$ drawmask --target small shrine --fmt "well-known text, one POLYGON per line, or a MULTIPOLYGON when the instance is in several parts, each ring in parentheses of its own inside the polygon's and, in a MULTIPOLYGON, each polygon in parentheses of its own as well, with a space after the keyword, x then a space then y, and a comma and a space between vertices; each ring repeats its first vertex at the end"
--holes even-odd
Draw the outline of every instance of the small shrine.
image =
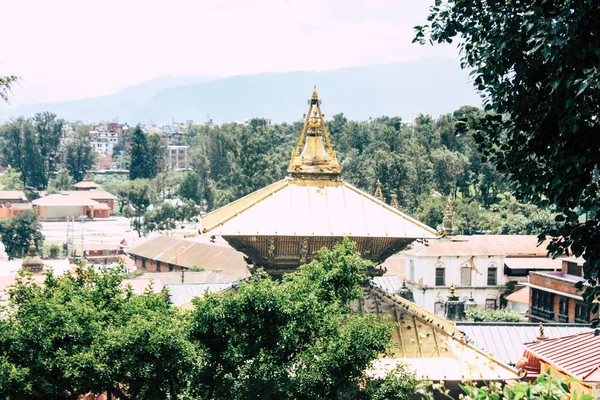
POLYGON ((29 241, 29 249, 27 255, 23 258, 22 263, 22 269, 23 269, 32 273, 38 273, 42 271, 44 266, 44 262, 41 258, 36 247, 33 237, 29 241))

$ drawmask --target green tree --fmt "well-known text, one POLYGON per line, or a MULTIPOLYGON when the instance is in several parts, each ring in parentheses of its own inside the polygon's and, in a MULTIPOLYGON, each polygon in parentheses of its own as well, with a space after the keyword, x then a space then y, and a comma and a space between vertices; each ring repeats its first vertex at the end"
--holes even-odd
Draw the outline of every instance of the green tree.
POLYGON ((42 227, 38 217, 34 211, 25 211, 7 219, 0 220, 0 233, 3 239, 2 240, 6 247, 6 251, 10 258, 20 258, 26 253, 29 247, 29 240, 33 237, 38 249, 42 246, 44 238, 41 229, 42 227))
POLYGON ((130 159, 129 174, 131 181, 140 178, 146 178, 150 177, 148 170, 149 157, 148 150, 148 141, 146 136, 138 124, 133 130, 131 135, 130 159))
POLYGON ((128 183, 125 194, 128 204, 132 210, 130 223, 132 228, 137 232, 140 237, 145 233, 144 218, 147 208, 152 204, 150 182, 146 179, 136 179, 138 180, 133 180, 128 183))
POLYGON ((54 177, 49 181, 49 190, 62 191, 72 190, 74 186, 74 181, 67 170, 62 170, 54 177))
POLYGON ((145 177, 151 179, 156 177, 159 173, 165 169, 165 164, 166 160, 165 158, 166 146, 161 136, 155 133, 147 136, 147 151, 145 155, 147 174, 145 177))
POLYGON ((63 150, 63 156, 66 167, 70 175, 75 182, 79 182, 84 179, 88 171, 94 167, 96 159, 96 154, 91 145, 93 138, 88 126, 84 125, 79 125, 73 138, 66 143, 63 150))
POLYGON ((0 190, 14 190, 19 187, 23 187, 23 183, 21 177, 21 173, 14 168, 8 167, 0 177, 0 190))
POLYGON ((36 132, 38 143, 39 154, 41 158, 40 166, 41 178, 41 185, 37 186, 42 189, 47 188, 50 177, 56 170, 57 163, 59 159, 59 149, 62 135, 62 131, 65 123, 63 119, 57 118, 56 114, 48 112, 42 112, 35 114, 31 120, 36 132))
POLYGON ((68 274, 58 277, 49 273, 43 286, 23 274, 11 290, 8 310, 0 321, 0 397, 10 399, 22 398, 35 399, 77 399, 88 393, 96 394, 107 393, 123 400, 146 399, 177 399, 186 393, 201 362, 197 346, 186 339, 187 323, 162 293, 155 294, 150 288, 138 296, 123 281, 124 275, 117 267, 100 274, 91 269, 78 268, 77 275, 68 274))
POLYGON ((347 240, 332 251, 323 250, 319 253, 318 260, 302 267, 298 273, 286 275, 281 282, 274 281, 264 274, 255 274, 247 283, 243 283, 234 291, 227 292, 222 295, 210 294, 194 301, 191 336, 202 344, 205 361, 201 366, 197 395, 202 398, 223 399, 269 398, 288 399, 334 399, 348 393, 356 393, 370 363, 388 347, 391 336, 391 326, 384 320, 372 317, 362 317, 347 306, 348 301, 360 297, 362 292, 358 284, 363 278, 360 272, 371 265, 353 252, 353 244, 347 240))
POLYGON ((600 211, 598 204, 600 154, 597 150, 599 104, 600 58, 600 3, 591 0, 552 2, 539 0, 531 2, 506 2, 438 1, 430 10, 429 25, 417 27, 416 41, 424 42, 427 37, 433 42, 451 42, 456 36, 461 38, 459 46, 463 66, 472 70, 474 84, 484 97, 488 115, 467 122, 477 130, 476 139, 483 152, 500 171, 509 175, 519 197, 532 199, 544 206, 550 204, 555 206, 563 223, 560 229, 547 231, 554 239, 549 248, 554 255, 567 251, 585 259, 584 275, 587 282, 584 297, 591 305, 591 312, 598 312, 599 306, 594 301, 600 294, 598 279, 600 275, 600 211))

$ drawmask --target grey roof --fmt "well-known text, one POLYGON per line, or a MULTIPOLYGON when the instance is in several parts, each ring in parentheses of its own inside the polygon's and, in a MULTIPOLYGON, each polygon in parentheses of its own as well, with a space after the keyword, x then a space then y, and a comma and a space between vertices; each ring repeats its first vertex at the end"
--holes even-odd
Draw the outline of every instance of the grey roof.
POLYGON ((384 276, 374 277, 372 281, 374 284, 380 287, 384 290, 391 293, 397 293, 400 289, 402 285, 401 279, 396 275, 382 275, 384 276))
POLYGON ((193 298, 204 296, 206 292, 214 292, 231 287, 233 283, 212 283, 210 284, 169 284, 165 286, 169 289, 171 302, 176 306, 190 302, 193 298))
MULTIPOLYGON (((523 344, 535 341, 539 333, 539 324, 535 323, 513 323, 487 322, 457 322, 457 328, 465 333, 471 343, 486 352, 492 354, 498 359, 510 365, 516 365, 519 359, 523 357, 525 348, 523 344)), ((549 338, 554 338, 577 334, 583 332, 591 332, 590 326, 585 324, 549 323, 543 325, 544 329, 544 335, 549 338)))

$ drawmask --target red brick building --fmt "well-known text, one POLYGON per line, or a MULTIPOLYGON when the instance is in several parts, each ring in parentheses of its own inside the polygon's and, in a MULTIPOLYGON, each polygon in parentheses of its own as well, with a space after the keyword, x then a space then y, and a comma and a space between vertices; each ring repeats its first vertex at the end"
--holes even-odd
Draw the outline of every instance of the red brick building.
POLYGON ((550 272, 537 271, 530 274, 530 308, 527 316, 532 321, 549 322, 553 321, 574 323, 588 323, 591 318, 588 305, 583 300, 581 293, 574 285, 583 279, 583 269, 581 261, 571 258, 562 261, 562 271, 550 272))

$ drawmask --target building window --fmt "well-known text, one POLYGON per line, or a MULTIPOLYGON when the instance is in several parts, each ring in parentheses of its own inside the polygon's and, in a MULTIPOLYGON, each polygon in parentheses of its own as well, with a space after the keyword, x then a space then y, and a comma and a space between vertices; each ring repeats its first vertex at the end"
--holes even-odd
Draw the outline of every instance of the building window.
POLYGON ((497 285, 497 266, 495 263, 491 263, 488 268, 487 273, 487 285, 489 286, 493 286, 497 285))
POLYGON ((409 278, 410 282, 415 282, 415 273, 414 260, 411 259, 409 265, 409 278))
POLYGON ((559 301, 559 308, 558 321, 561 322, 568 322, 568 299, 565 297, 560 296, 559 301))
POLYGON ((554 295, 548 292, 532 288, 532 300, 531 311, 532 315, 548 320, 554 320, 554 295))
POLYGON ((436 272, 435 279, 435 285, 438 286, 445 286, 445 268, 443 264, 439 263, 436 265, 435 274, 436 272))
POLYGON ((577 264, 577 263, 568 262, 567 265, 567 274, 572 275, 583 277, 583 268, 582 266, 577 264))
POLYGON ((574 322, 579 323, 589 323, 589 312, 588 305, 585 303, 577 301, 575 304, 575 311, 574 322))
POLYGON ((471 281, 472 271, 470 263, 466 263, 462 265, 461 270, 461 286, 471 286, 471 281))
POLYGON ((497 307, 497 300, 495 299, 486 299, 485 304, 485 310, 488 311, 495 310, 497 307))

